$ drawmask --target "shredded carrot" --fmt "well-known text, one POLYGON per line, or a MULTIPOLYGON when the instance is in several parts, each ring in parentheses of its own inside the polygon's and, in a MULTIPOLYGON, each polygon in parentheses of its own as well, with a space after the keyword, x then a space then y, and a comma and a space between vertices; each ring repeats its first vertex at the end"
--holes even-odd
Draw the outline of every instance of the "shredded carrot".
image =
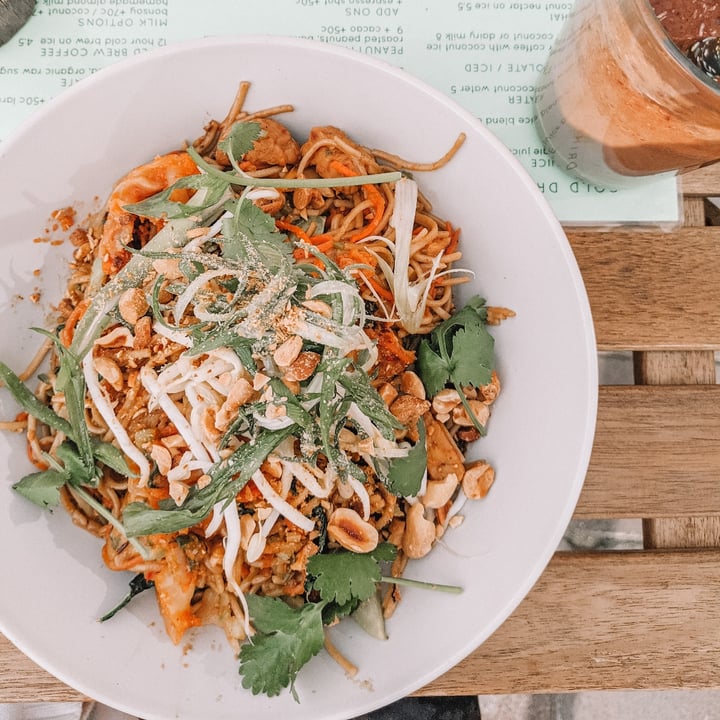
POLYGON ((335 238, 330 238, 316 245, 317 249, 321 252, 326 253, 333 248, 335 242, 335 238))
MULTIPOLYGON (((349 238, 350 242, 356 242, 373 234, 379 226, 385 210, 385 201, 382 195, 374 185, 368 184, 362 186, 367 199, 372 203, 373 215, 371 222, 354 234, 349 238)), ((345 177, 353 177, 358 175, 358 174, 335 159, 330 164, 331 167, 345 177)))
POLYGON ((386 288, 377 281, 377 279, 369 275, 364 275, 361 279, 365 280, 375 291, 381 298, 390 302, 394 302, 394 297, 391 291, 386 288))
POLYGON ((447 229, 451 236, 450 242, 444 252, 444 255, 448 255, 455 252, 457 248, 459 240, 460 230, 453 228, 448 222, 447 229))
POLYGON ((85 298, 79 303, 75 307, 69 316, 64 327, 59 334, 59 339, 65 347, 69 347, 73 339, 75 329, 78 323, 90 305, 90 298, 85 298))
POLYGON ((311 239, 304 230, 293 224, 285 221, 280 220, 276 220, 275 224, 278 229, 283 230, 292 234, 304 241, 308 243, 312 243, 311 239))
MULTIPOLYGON (((294 224, 276 219, 276 227, 292 234, 309 244, 316 246, 322 252, 326 252, 326 249, 331 248, 334 241, 333 237, 327 233, 310 236, 303 230, 294 224)), ((307 258, 309 254, 306 250, 303 254, 299 255, 295 254, 296 259, 300 259, 307 258)))
POLYGON ((377 258, 370 253, 364 247, 353 244, 344 243, 337 254, 336 262, 342 268, 352 264, 363 264, 375 268, 377 265, 377 258))

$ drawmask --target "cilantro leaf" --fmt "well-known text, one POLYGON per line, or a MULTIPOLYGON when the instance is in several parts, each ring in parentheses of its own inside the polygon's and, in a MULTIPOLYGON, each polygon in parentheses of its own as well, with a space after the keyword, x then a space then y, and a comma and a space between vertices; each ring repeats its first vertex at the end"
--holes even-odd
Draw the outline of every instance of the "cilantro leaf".
POLYGON ((241 648, 239 673, 243 676, 242 685, 256 694, 263 693, 271 697, 279 695, 283 688, 289 687, 294 697, 298 699, 294 686, 299 669, 321 650, 324 644, 324 634, 322 617, 323 603, 307 603, 299 608, 292 608, 280 599, 248 594, 247 599, 250 617, 257 632, 253 638, 241 648))
POLYGON ((427 340, 423 339, 417 351, 417 366, 418 372, 429 396, 432 397, 442 390, 446 385, 449 379, 451 370, 449 359, 444 358, 435 350, 427 340))
POLYGON ((494 363, 494 341, 484 325, 462 327, 454 334, 452 342, 453 355, 451 365, 451 381, 457 386, 471 385, 477 387, 488 384, 491 380, 494 363))
POLYGON ((307 564, 307 572, 312 578, 312 588, 318 592, 322 600, 344 606, 354 600, 361 602, 367 599, 375 592, 376 585, 382 578, 380 561, 393 559, 396 552, 394 546, 388 543, 382 543, 372 552, 363 554, 346 551, 324 554, 316 554, 309 558, 307 564))
POLYGON ((394 459, 390 466, 387 485, 391 493, 402 497, 415 497, 420 489, 427 465, 427 451, 425 425, 421 418, 417 424, 419 436, 417 443, 411 448, 407 456, 394 459))
POLYGON ((237 161, 253 148, 255 141, 260 137, 261 131, 261 127, 259 123, 251 121, 247 122, 239 121, 232 125, 230 131, 225 138, 218 143, 218 147, 226 153, 232 164, 237 169, 237 161))
POLYGON ((223 221, 223 234, 222 251, 223 257, 251 263, 257 257, 264 265, 272 270, 291 264, 292 245, 285 242, 287 236, 277 230, 274 218, 249 201, 242 198, 229 206, 233 216, 223 221))
POLYGON ((429 336, 421 341, 417 354, 417 369, 428 393, 432 397, 449 384, 455 387, 473 424, 480 432, 484 432, 484 427, 478 421, 465 398, 463 387, 468 385, 479 387, 490 382, 494 365, 494 339, 486 329, 487 311, 484 299, 475 296, 457 313, 438 325, 429 336))
POLYGON ((353 598, 361 601, 366 599, 372 595, 381 577, 380 569, 378 563, 371 555, 346 552, 339 552, 330 554, 312 556, 307 562, 307 572, 315 577, 312 583, 314 589, 320 593, 320 597, 324 600, 346 606, 353 598))

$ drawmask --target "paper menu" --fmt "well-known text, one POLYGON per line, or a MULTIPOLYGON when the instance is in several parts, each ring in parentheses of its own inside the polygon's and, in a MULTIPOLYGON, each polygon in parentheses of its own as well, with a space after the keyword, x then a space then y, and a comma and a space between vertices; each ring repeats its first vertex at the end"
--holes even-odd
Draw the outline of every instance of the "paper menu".
POLYGON ((171 43, 195 37, 234 34, 266 34, 298 36, 345 46, 403 68, 450 96, 485 123, 513 153, 537 183, 559 219, 567 224, 628 222, 671 223, 679 221, 677 181, 673 178, 658 179, 641 188, 611 191, 584 183, 560 171, 541 145, 533 125, 532 89, 553 41, 572 3, 543 0, 425 0, 212 0, 209 4, 192 0, 39 0, 32 20, 0 51, 0 137, 6 136, 45 101, 104 66, 171 43))

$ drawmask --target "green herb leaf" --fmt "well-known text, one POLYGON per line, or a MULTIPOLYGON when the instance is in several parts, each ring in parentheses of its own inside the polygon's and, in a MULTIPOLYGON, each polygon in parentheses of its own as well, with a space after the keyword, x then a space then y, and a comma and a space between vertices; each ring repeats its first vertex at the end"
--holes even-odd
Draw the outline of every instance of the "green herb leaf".
POLYGON ((65 441, 55 450, 57 458, 61 461, 67 477, 67 480, 76 485, 92 484, 96 475, 96 470, 94 464, 89 469, 80 456, 76 445, 69 441, 65 441))
POLYGON ((146 590, 154 587, 154 582, 147 579, 142 573, 138 573, 129 581, 129 591, 117 605, 100 618, 100 622, 104 622, 114 617, 117 612, 124 608, 134 597, 146 590))
POLYGON ((387 439, 394 439, 393 429, 404 429, 403 424, 388 410, 387 406, 371 383, 367 373, 361 370, 356 370, 352 372, 344 372, 338 375, 338 381, 348 392, 351 398, 362 412, 375 422, 378 428, 387 439))
MULTIPOLYGON (((80 358, 73 351, 62 344, 57 336, 43 329, 33 328, 38 332, 49 338, 54 342, 59 361, 59 366, 56 376, 56 390, 64 394, 69 422, 72 429, 71 436, 77 447, 77 455, 84 468, 84 483, 93 483, 97 478, 92 442, 85 416, 85 400, 86 384, 80 358)), ((81 477, 78 472, 74 477, 81 477)))
POLYGON ((490 382, 494 363, 494 341, 484 325, 470 325, 457 330, 452 339, 452 361, 451 378, 454 385, 462 387, 468 385, 479 387, 490 382))
POLYGON ((240 121, 233 124, 228 134, 223 140, 218 143, 219 148, 227 154, 234 168, 236 167, 239 160, 248 152, 253 148, 255 141, 261 136, 261 127, 259 123, 251 121, 247 122, 240 121))
POLYGON ((285 242, 286 236, 277 229, 273 217, 263 211, 253 203, 245 199, 240 199, 232 207, 233 216, 223 222, 224 238, 221 249, 223 257, 236 260, 252 260, 251 254, 258 253, 263 264, 270 269, 274 270, 284 265, 289 265, 293 248, 291 244, 285 242))
POLYGON ((324 642, 324 634, 322 616, 323 604, 307 603, 295 610, 279 599, 248 594, 247 599, 250 616, 257 633, 240 651, 240 673, 243 677, 242 686, 256 694, 263 693, 271 697, 279 695, 284 688, 290 687, 293 696, 298 700, 294 685, 299 669, 322 649, 324 642))
POLYGON ((28 474, 12 486, 18 493, 40 507, 55 507, 60 503, 59 489, 66 483, 67 474, 54 469, 28 474))
POLYGON ((73 434, 72 427, 68 421, 56 414, 53 409, 40 401, 8 366, 0 361, 0 378, 11 393, 16 402, 27 412, 44 424, 63 433, 69 437, 73 434))
POLYGON ((232 326, 224 325, 219 325, 214 328, 204 328, 200 330, 192 330, 193 343, 192 348, 185 352, 189 356, 196 356, 221 347, 227 347, 234 350, 243 364, 249 371, 254 372, 255 364, 252 358, 252 340, 241 336, 232 326), (252 369, 247 367, 247 361, 252 361, 252 369))
POLYGON ((370 597, 376 591, 376 585, 381 579, 380 561, 393 559, 396 553, 395 547, 389 543, 382 543, 372 552, 363 554, 346 551, 324 554, 317 554, 310 557, 307 563, 307 572, 312 578, 312 588, 317 591, 323 601, 344 606, 354 600, 361 602, 370 597))
POLYGON ((133 472, 128 465, 123 452, 110 443, 93 440, 93 452, 96 459, 97 460, 116 472, 126 477, 137 477, 137 473, 133 472))
POLYGON ((212 481, 202 489, 192 488, 181 507, 176 506, 173 500, 161 501, 159 509, 154 509, 142 502, 132 502, 123 511, 123 526, 128 537, 174 532, 190 527, 204 519, 218 502, 230 503, 273 449, 296 430, 297 426, 293 425, 281 430, 264 432, 258 435, 254 442, 243 444, 228 458, 214 464, 208 472, 212 481))
POLYGON ((205 174, 198 174, 182 177, 166 190, 160 192, 141 202, 123 206, 124 210, 142 217, 175 219, 191 217, 200 211, 213 205, 219 201, 227 189, 228 183, 216 177, 205 174), (197 201, 197 196, 193 197, 193 203, 186 203, 170 200, 174 192, 181 189, 189 189, 198 191, 205 190, 205 194, 200 205, 197 201))
POLYGON ((417 425, 419 438, 406 457, 396 458, 392 461, 389 469, 387 486, 391 493, 401 497, 415 497, 420 489, 427 465, 427 453, 425 425, 421 417, 417 425))
POLYGON ((432 348, 432 345, 427 340, 423 339, 420 344, 417 353, 417 369, 423 383, 429 396, 433 397, 443 389, 449 381, 452 370, 449 359, 442 356, 432 348))
MULTIPOLYGON (((494 340, 486 328, 487 310, 484 299, 476 295, 457 313, 436 327, 427 339, 421 341, 417 355, 417 369, 429 395, 434 396, 448 384, 452 384, 463 399, 464 395, 462 388, 469 385, 479 387, 490 382, 494 363, 494 340)), ((470 409, 467 400, 462 401, 475 427, 483 433, 484 429, 470 409)))

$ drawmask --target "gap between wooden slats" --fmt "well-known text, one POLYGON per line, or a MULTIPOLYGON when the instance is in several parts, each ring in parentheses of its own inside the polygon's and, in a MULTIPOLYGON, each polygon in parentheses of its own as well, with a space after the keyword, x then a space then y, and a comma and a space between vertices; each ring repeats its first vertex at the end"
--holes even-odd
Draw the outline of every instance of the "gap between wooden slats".
POLYGON ((476 651, 449 672, 420 691, 424 695, 570 692, 582 690, 703 688, 720 686, 720 551, 657 551, 653 552, 557 553, 532 591, 510 618, 476 651))
POLYGON ((599 350, 705 349, 710 350, 720 347, 720 227, 684 227, 673 232, 612 230, 607 232, 568 229, 567 234, 586 286, 594 321, 599 350))
POLYGON ((595 442, 583 490, 574 515, 580 518, 645 518, 720 513, 720 385, 631 386, 600 386, 595 442))

